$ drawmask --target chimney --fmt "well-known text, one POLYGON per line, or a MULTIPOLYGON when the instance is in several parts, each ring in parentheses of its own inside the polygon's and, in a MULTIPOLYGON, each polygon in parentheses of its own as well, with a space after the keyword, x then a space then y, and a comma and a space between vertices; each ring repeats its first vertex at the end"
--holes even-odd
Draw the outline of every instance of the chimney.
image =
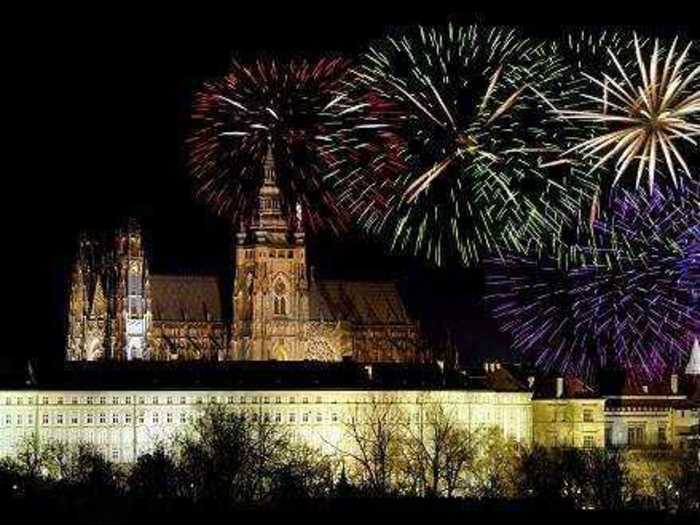
POLYGON ((564 378, 562 377, 557 377, 556 380, 556 397, 558 398, 562 398, 564 394, 564 378))
POLYGON ((444 360, 436 360, 436 362, 442 374, 444 374, 445 370, 445 364, 444 360))
POLYGON ((373 379, 373 368, 372 364, 369 364, 364 367, 367 373, 368 378, 371 382, 373 379))
POLYGON ((535 382, 535 376, 528 376, 527 380, 528 384, 528 388, 532 390, 534 386, 535 382))
POLYGON ((643 385, 642 388, 642 390, 644 394, 648 394, 648 390, 649 390, 647 385, 643 385))
POLYGON ((671 376, 671 391, 674 395, 678 394, 678 374, 674 373, 671 376))
POLYGON ((489 364, 488 362, 484 362, 484 370, 485 372, 489 372, 489 364))

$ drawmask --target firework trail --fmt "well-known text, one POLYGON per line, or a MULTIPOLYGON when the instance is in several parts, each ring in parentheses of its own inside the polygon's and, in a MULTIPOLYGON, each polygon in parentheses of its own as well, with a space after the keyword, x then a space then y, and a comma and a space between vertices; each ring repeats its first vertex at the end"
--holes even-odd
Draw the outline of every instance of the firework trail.
POLYGON ((273 151, 285 208, 290 218, 298 203, 302 207, 304 225, 312 229, 330 228, 336 232, 346 228, 348 220, 346 212, 339 207, 334 193, 324 179, 371 158, 379 164, 383 158, 376 148, 381 142, 381 124, 366 112, 372 102, 369 97, 359 98, 350 103, 343 94, 348 63, 341 59, 321 59, 315 62, 307 61, 278 63, 273 60, 261 60, 250 66, 235 63, 225 77, 205 83, 195 95, 192 133, 188 140, 190 169, 195 181, 196 191, 217 213, 234 221, 247 220, 257 204, 257 193, 263 179, 263 160, 269 143, 273 151), (365 139, 371 135, 374 143, 370 144, 365 139))
POLYGON ((505 249, 523 251, 546 243, 545 237, 579 215, 582 200, 591 199, 597 185, 586 175, 572 177, 569 162, 561 159, 561 141, 566 123, 555 111, 560 98, 570 96, 566 84, 561 81, 568 66, 541 45, 522 39, 516 31, 472 26, 465 28, 450 26, 438 29, 413 28, 371 45, 354 72, 358 89, 371 91, 390 110, 378 119, 386 124, 385 133, 395 138, 387 143, 391 149, 383 166, 391 170, 360 169, 335 179, 341 200, 367 231, 389 237, 394 249, 422 255, 437 264, 454 257, 466 264, 477 264, 484 256, 505 249))
POLYGON ((614 210, 594 224, 587 238, 572 246, 565 261, 551 257, 531 258, 515 255, 490 262, 491 274, 487 276, 488 301, 495 316, 513 337, 513 346, 545 369, 590 376, 598 369, 610 365, 621 366, 637 378, 657 379, 666 369, 682 365, 700 320, 700 313, 692 300, 692 287, 698 285, 688 278, 690 268, 697 266, 700 237, 700 198, 696 185, 692 191, 686 190, 662 192, 657 188, 650 196, 622 190, 614 201, 614 210))
POLYGON ((588 81, 586 88, 576 102, 559 110, 562 118, 577 124, 591 135, 580 140, 565 152, 565 157, 578 159, 590 165, 589 172, 595 172, 604 167, 611 169, 614 175, 609 185, 614 186, 623 181, 627 187, 633 178, 635 188, 639 187, 645 176, 651 192, 657 177, 668 178, 674 186, 678 186, 681 174, 692 179, 691 168, 698 161, 700 128, 700 65, 691 55, 692 43, 682 44, 676 38, 668 45, 661 45, 659 41, 641 41, 635 34, 630 45, 624 45, 619 38, 609 38, 610 42, 591 40, 591 46, 582 45, 580 40, 572 39, 568 50, 579 50, 581 79, 588 81), (600 59, 598 69, 594 66, 596 58, 600 59), (599 56, 604 47, 607 56, 599 56))

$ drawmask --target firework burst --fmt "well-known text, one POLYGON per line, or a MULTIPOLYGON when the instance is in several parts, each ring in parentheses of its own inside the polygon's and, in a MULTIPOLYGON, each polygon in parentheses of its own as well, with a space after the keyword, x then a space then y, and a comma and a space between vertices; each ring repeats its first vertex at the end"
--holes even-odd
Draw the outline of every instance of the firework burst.
POLYGON ((550 258, 532 259, 514 255, 490 262, 493 272, 487 277, 488 299, 504 330, 511 333, 514 347, 528 355, 541 367, 563 372, 587 375, 606 365, 622 366, 638 378, 656 379, 666 368, 681 365, 699 321, 700 314, 692 302, 692 285, 687 277, 689 267, 697 263, 697 249, 700 238, 700 203, 698 192, 681 191, 679 195, 671 191, 665 197, 657 188, 650 197, 624 191, 619 194, 608 217, 595 224, 587 239, 571 249, 569 258, 564 262, 550 258))
POLYGON ((595 187, 587 177, 570 178, 567 162, 559 159, 561 119, 553 117, 554 100, 566 93, 555 93, 553 79, 558 78, 566 67, 542 47, 521 38, 516 31, 472 26, 465 28, 450 26, 443 29, 415 28, 373 44, 355 71, 357 87, 370 90, 393 111, 382 118, 396 139, 391 144, 392 171, 359 170, 350 177, 338 178, 339 196, 369 232, 391 237, 393 248, 425 256, 437 264, 454 257, 467 264, 477 264, 485 255, 505 248, 524 250, 579 212, 581 198, 590 195, 595 187))
POLYGON ((629 170, 636 171, 635 184, 638 188, 645 174, 650 190, 654 187, 655 177, 660 174, 670 177, 673 185, 677 186, 679 173, 692 178, 689 157, 697 160, 700 129, 700 65, 689 58, 692 44, 682 47, 676 38, 668 48, 662 47, 658 40, 653 43, 640 41, 635 34, 632 46, 611 46, 606 45, 607 59, 602 61, 603 77, 597 77, 582 68, 582 76, 589 81, 589 88, 575 109, 563 109, 560 113, 564 119, 580 123, 591 130, 593 136, 580 141, 566 152, 565 156, 580 155, 583 161, 592 161, 591 173, 608 164, 615 173, 612 186, 616 185, 629 170))
POLYGON ((342 94, 348 64, 343 59, 322 59, 315 62, 300 61, 281 64, 271 60, 261 60, 249 67, 235 62, 226 77, 205 83, 195 96, 192 133, 188 141, 190 154, 189 162, 198 195, 208 202, 216 212, 233 220, 247 219, 256 206, 257 192, 263 177, 263 161, 269 143, 274 154, 284 206, 288 212, 302 205, 304 224, 314 230, 327 227, 336 231, 344 229, 347 223, 347 214, 339 208, 334 194, 324 182, 324 177, 337 173, 352 163, 360 162, 373 152, 372 146, 365 143, 363 135, 373 132, 377 135, 381 124, 363 115, 370 102, 356 99, 351 105, 342 94))

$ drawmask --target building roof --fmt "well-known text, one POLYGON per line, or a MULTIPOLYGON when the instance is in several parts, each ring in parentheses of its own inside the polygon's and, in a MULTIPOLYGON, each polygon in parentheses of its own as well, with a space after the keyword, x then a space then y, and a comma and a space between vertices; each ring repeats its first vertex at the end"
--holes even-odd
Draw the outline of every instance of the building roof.
POLYGON ((514 366, 497 363, 491 363, 492 367, 487 370, 483 369, 474 369, 466 373, 468 384, 470 389, 481 390, 491 390, 499 392, 524 392, 529 391, 526 381, 523 381, 519 370, 515 370, 514 366))
POLYGON ((407 313, 395 282, 352 281, 330 280, 317 280, 312 286, 309 303, 310 317, 315 320, 332 321, 347 321, 361 325, 409 324, 412 322, 407 313))
POLYGON ((465 371, 443 373, 437 364, 374 363, 370 365, 348 360, 341 362, 302 361, 298 362, 254 361, 232 362, 98 362, 70 362, 59 372, 49 375, 40 375, 38 383, 32 386, 19 380, 0 382, 0 388, 22 389, 26 388, 54 390, 152 390, 165 389, 200 390, 213 389, 230 390, 261 389, 278 390, 297 389, 342 390, 431 390, 517 392, 527 391, 504 369, 498 372, 473 376, 465 371))
POLYGON ((187 276, 165 275, 151 275, 150 279, 153 319, 161 321, 219 321, 223 319, 222 306, 222 293, 219 278, 212 276, 187 276))
POLYGON ((557 396, 557 384, 556 386, 557 377, 553 376, 549 376, 536 379, 535 386, 535 393, 533 397, 536 399, 590 399, 601 398, 600 393, 594 388, 587 384, 579 378, 573 377, 563 377, 563 391, 561 396, 557 396))

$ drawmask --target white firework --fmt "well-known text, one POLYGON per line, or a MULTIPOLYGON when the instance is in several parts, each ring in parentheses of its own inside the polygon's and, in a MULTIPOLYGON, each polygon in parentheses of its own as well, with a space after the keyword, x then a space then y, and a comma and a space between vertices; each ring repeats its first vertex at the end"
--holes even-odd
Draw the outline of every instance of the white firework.
POLYGON ((693 64, 689 58, 692 42, 679 52, 677 37, 666 51, 655 41, 652 53, 644 57, 644 47, 634 35, 634 58, 624 63, 619 54, 607 49, 614 65, 613 74, 604 73, 602 78, 595 78, 587 73, 582 73, 597 88, 603 89, 601 95, 582 95, 596 104, 594 109, 561 110, 560 114, 571 121, 578 121, 596 126, 605 126, 604 131, 578 143, 564 154, 583 153, 583 158, 596 160, 591 172, 608 163, 614 163, 615 175, 613 186, 617 184, 625 173, 636 165, 636 188, 646 172, 650 191, 658 170, 664 165, 674 184, 678 185, 678 171, 692 178, 688 162, 684 154, 689 147, 691 154, 698 154, 698 137, 700 133, 700 64, 693 64))

